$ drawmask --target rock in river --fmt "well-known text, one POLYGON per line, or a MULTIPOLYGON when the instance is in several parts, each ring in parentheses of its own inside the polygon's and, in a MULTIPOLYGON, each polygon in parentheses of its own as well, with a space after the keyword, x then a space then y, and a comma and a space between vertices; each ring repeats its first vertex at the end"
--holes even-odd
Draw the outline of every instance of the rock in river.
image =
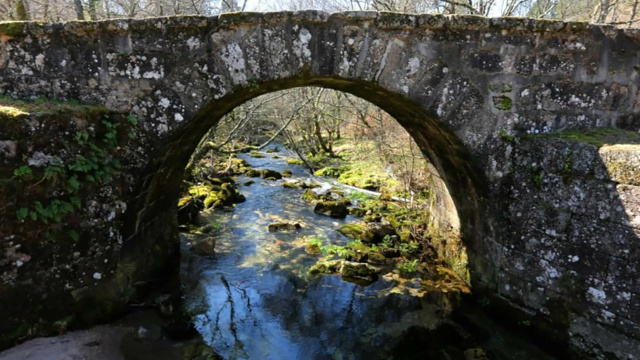
POLYGON ((314 210, 315 213, 321 214, 329 216, 336 218, 345 218, 349 212, 346 203, 342 202, 332 201, 325 201, 323 202, 318 202, 315 207, 314 210))

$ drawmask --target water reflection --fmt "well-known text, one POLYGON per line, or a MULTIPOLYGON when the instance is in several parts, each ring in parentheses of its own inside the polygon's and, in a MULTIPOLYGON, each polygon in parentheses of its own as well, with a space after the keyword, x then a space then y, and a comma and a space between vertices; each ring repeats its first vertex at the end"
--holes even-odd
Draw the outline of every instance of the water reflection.
MULTIPOLYGON (((299 199, 302 190, 282 188, 282 181, 267 181, 260 179, 250 187, 240 186, 248 201, 237 205, 233 212, 217 212, 208 215, 208 219, 220 227, 217 237, 216 255, 201 258, 183 250, 183 282, 186 288, 188 310, 194 317, 197 328, 207 343, 226 359, 403 359, 414 358, 412 354, 434 358, 456 358, 474 344, 461 342, 460 331, 454 331, 448 316, 459 299, 457 294, 430 293, 425 296, 411 296, 408 291, 399 291, 395 279, 384 277, 367 287, 343 281, 339 276, 311 277, 306 272, 319 256, 305 253, 306 238, 313 236, 322 238, 325 245, 330 243, 341 244, 348 240, 336 231, 340 225, 353 219, 338 220, 314 214, 310 205, 299 199), (269 233, 266 226, 274 220, 297 221, 304 226, 295 232, 269 233)), ((279 171, 290 169, 296 178, 309 176, 301 166, 287 165, 283 159, 244 157, 256 168, 269 168, 279 171)), ((248 180, 242 176, 237 180, 240 184, 248 180)), ((186 234, 182 239, 185 244, 191 235, 186 234)), ((420 286, 409 281, 407 286, 420 286)))

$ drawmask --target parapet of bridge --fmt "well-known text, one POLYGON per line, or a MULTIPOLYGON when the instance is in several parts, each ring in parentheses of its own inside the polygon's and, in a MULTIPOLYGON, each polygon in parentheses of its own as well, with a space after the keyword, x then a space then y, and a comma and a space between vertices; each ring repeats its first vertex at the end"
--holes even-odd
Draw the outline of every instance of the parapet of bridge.
POLYGON ((99 139, 110 130, 104 121, 135 133, 129 140, 120 132, 110 155, 123 165, 101 186, 81 184, 81 209, 72 220, 79 239, 50 242, 34 237, 40 223, 7 215, 19 212, 15 191, 0 192, 5 207, 0 226, 1 265, 0 310, 6 327, 71 314, 87 324, 114 314, 160 274, 173 271, 177 249, 175 210, 183 168, 201 136, 225 114, 245 101, 265 93, 298 86, 323 86, 352 93, 374 103, 394 116, 411 134, 440 175, 455 204, 468 252, 473 291, 490 297, 491 305, 526 329, 542 335, 576 358, 640 358, 640 198, 638 134, 640 127, 640 31, 580 23, 524 19, 358 12, 329 14, 317 11, 224 14, 218 17, 181 17, 52 24, 0 22, 0 95, 16 98, 49 98, 102 106, 81 112, 69 108, 53 113, 13 113, 0 116, 0 173, 9 178, 25 164, 42 173, 54 157, 68 163, 83 149, 76 137, 80 131, 99 139), (134 114, 136 126, 125 119, 134 114))

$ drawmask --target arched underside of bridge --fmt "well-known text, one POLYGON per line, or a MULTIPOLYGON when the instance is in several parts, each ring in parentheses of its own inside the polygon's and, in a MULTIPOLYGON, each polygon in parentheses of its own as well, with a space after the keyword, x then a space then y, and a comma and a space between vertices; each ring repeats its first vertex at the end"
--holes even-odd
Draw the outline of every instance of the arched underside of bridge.
MULTIPOLYGON (((10 280, 0 294, 16 294, 37 273, 42 279, 27 296, 35 302, 44 295, 65 300, 47 305, 80 304, 77 309, 93 309, 90 320, 115 311, 143 284, 158 276, 177 252, 175 209, 183 168, 202 135, 231 109, 261 94, 299 86, 321 86, 348 92, 374 103, 391 114, 410 133, 441 176, 454 200, 469 253, 472 286, 489 289, 495 298, 523 311, 520 320, 542 329, 551 329, 580 354, 609 353, 623 359, 640 346, 640 283, 635 280, 640 273, 640 218, 631 209, 640 208, 640 181, 628 147, 599 149, 590 132, 586 142, 554 135, 555 130, 587 132, 602 127, 618 127, 637 132, 640 128, 640 37, 639 30, 526 19, 357 12, 329 14, 316 11, 226 14, 216 17, 183 17, 58 24, 0 23, 0 94, 18 98, 47 97, 99 104, 116 113, 137 115, 137 139, 122 149, 123 175, 119 183, 105 184, 98 194, 86 194, 83 203, 89 204, 78 223, 88 234, 52 259, 39 255, 55 252, 45 244, 32 253, 26 266, 21 252, 33 247, 8 248, 27 239, 3 238, 6 255, 21 261, 3 261, 2 276, 10 280)), ((20 136, 2 141, 1 161, 19 166, 22 156, 34 162, 53 151, 49 142, 31 144, 48 127, 32 115, 20 136), (28 149, 23 153, 4 149, 28 149)), ((70 117, 52 133, 72 144, 75 132, 100 126, 101 118, 90 124, 70 117)))

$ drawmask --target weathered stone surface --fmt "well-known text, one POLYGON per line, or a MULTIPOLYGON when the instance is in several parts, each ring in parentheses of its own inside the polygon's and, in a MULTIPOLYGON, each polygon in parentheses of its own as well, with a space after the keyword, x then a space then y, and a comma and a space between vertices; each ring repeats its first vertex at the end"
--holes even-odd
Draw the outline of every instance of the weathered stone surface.
MULTIPOLYGON (((638 256, 638 201, 633 162, 609 173, 606 159, 620 160, 611 150, 627 144, 613 143, 601 159, 596 145, 555 137, 526 137, 568 130, 581 131, 616 125, 635 132, 640 128, 637 57, 640 47, 639 32, 577 23, 508 18, 493 19, 471 16, 420 15, 361 13, 328 14, 316 11, 262 14, 230 14, 219 17, 191 17, 56 24, 0 24, 0 95, 23 98, 46 97, 102 104, 113 112, 136 115, 139 123, 136 146, 126 147, 125 186, 110 194, 124 204, 116 213, 116 222, 99 230, 115 238, 118 245, 98 250, 81 267, 62 268, 66 260, 54 256, 69 249, 23 247, 30 240, 7 232, 14 224, 0 223, 3 283, 0 298, 29 305, 45 296, 66 300, 49 304, 62 310, 83 301, 82 309, 100 309, 87 318, 88 323, 120 308, 136 290, 133 284, 157 277, 178 251, 175 210, 183 170, 197 142, 222 116, 245 101, 268 92, 305 85, 323 86, 350 92, 382 107, 410 132, 443 181, 437 193, 440 217, 460 220, 474 291, 492 294, 557 326, 560 335, 579 334, 572 344, 578 358, 603 355, 628 359, 628 349, 640 348, 636 317, 629 317, 627 297, 638 300, 637 283, 624 278, 635 271, 631 264, 638 256), (20 298, 18 289, 37 278, 39 283, 60 285, 20 298), (75 282, 68 287, 53 278, 56 273, 75 282), (90 267, 108 268, 95 280, 90 267)), ((23 154, 37 162, 47 145, 29 139, 47 132, 36 125, 46 123, 34 116, 27 121, 34 127, 21 137, 0 139, 0 163, 16 165, 23 154)), ((55 134, 71 144, 77 125, 62 123, 55 134)), ((112 210, 95 206, 90 214, 106 218, 112 210)), ((21 123, 2 121, 0 134, 10 133, 8 124, 21 123)))

